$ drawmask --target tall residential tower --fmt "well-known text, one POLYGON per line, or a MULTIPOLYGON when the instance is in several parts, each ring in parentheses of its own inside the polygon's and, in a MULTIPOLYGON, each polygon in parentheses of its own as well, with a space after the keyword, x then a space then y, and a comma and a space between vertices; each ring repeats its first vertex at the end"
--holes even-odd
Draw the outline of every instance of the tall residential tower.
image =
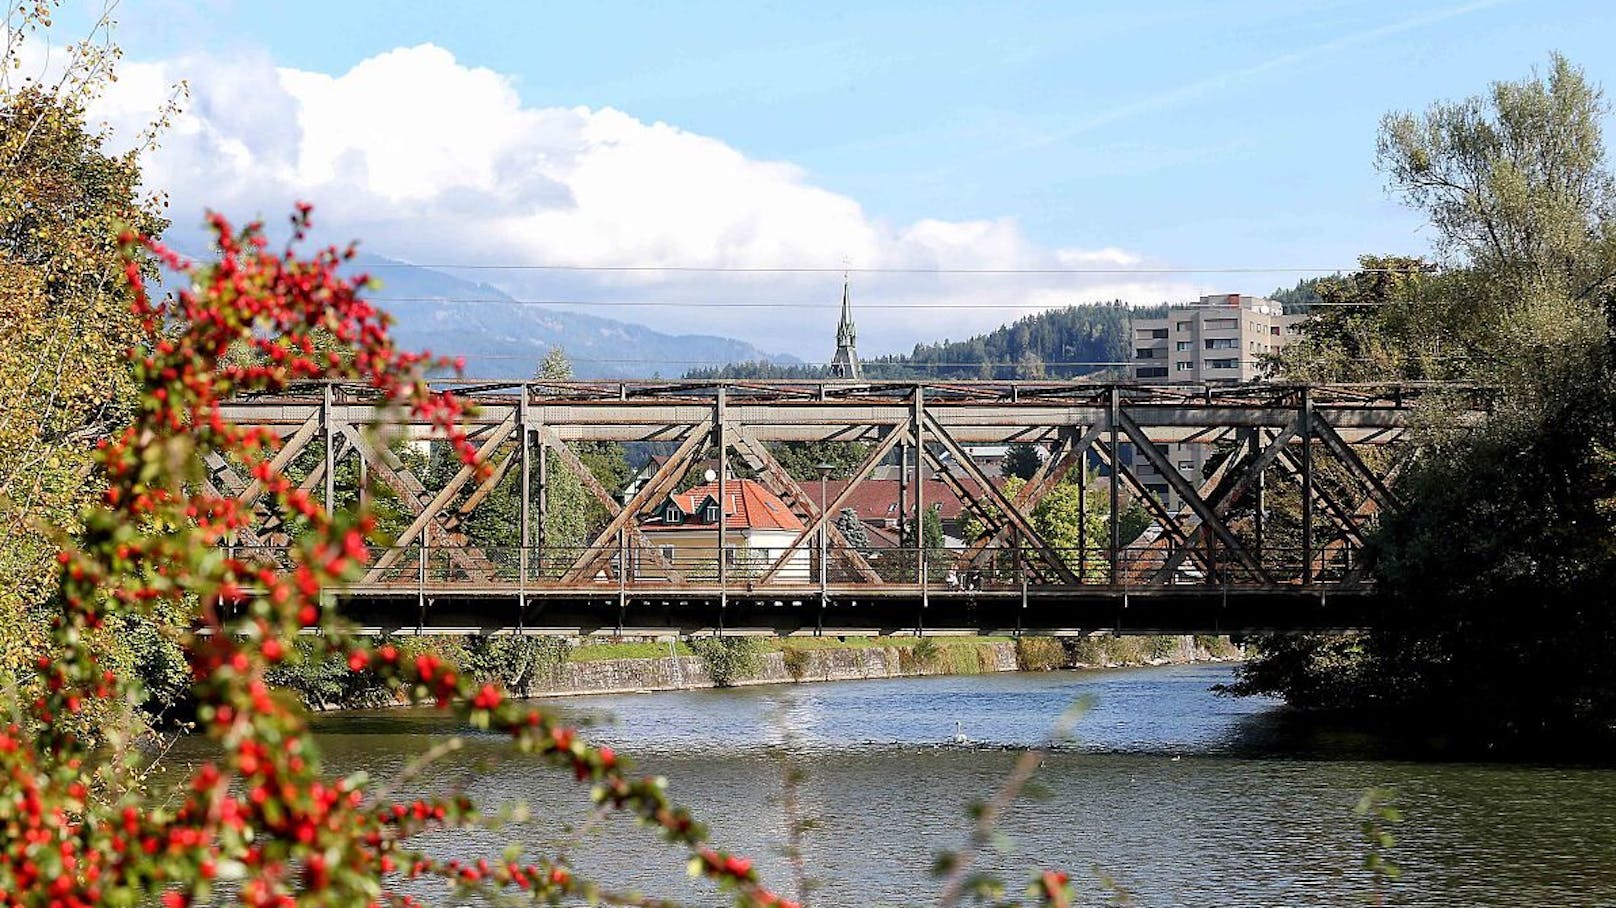
MULTIPOLYGON (((1164 317, 1136 321, 1132 377, 1141 384, 1193 383, 1230 384, 1263 381, 1267 358, 1293 340, 1305 316, 1285 314, 1281 304, 1270 299, 1234 294, 1203 295, 1197 303, 1170 307, 1164 317)), ((1205 444, 1162 443, 1155 445, 1182 477, 1198 487, 1212 448, 1205 444)), ((1174 511, 1183 505, 1162 476, 1136 452, 1127 451, 1144 485, 1174 511)))

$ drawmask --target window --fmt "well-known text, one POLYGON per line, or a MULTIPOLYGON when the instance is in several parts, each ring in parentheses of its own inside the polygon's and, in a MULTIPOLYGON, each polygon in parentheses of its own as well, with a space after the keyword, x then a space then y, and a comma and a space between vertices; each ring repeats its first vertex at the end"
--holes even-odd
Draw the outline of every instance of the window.
POLYGON ((1180 372, 1191 371, 1194 366, 1193 361, 1177 361, 1175 364, 1175 370, 1180 372))
POLYGON ((1281 330, 1279 326, 1272 326, 1270 329, 1271 336, 1278 336, 1281 334, 1281 330))
POLYGON ((1229 329, 1234 329, 1238 327, 1239 323, 1239 318, 1210 318, 1205 320, 1204 324, 1205 328, 1210 330, 1229 329))
POLYGON ((1163 484, 1148 484, 1146 487, 1148 491, 1159 498, 1164 498, 1168 495, 1169 489, 1167 485, 1163 484))
POLYGON ((726 564, 732 566, 737 564, 738 552, 738 547, 735 545, 726 545, 724 548, 724 560, 726 564))
POLYGON ((1136 359, 1152 359, 1156 357, 1157 350, 1153 348, 1136 348, 1136 359))
POLYGON ((1175 350, 1180 352, 1192 350, 1192 341, 1177 341, 1175 344, 1175 350))
POLYGON ((1182 473, 1187 473, 1194 470, 1194 463, 1190 460, 1179 460, 1177 463, 1178 470, 1182 473))
POLYGON ((1204 340, 1206 350, 1229 350, 1238 349, 1238 339, 1234 338, 1215 338, 1204 340))
POLYGON ((664 522, 670 524, 682 523, 683 513, 677 505, 670 502, 667 506, 664 512, 664 522))
POLYGON ((1139 367, 1136 372, 1137 378, 1163 378, 1167 376, 1168 370, 1163 365, 1162 367, 1139 367))
POLYGON ((709 504, 704 509, 704 521, 710 523, 716 523, 718 520, 718 506, 715 504, 709 504))
POLYGON ((670 545, 659 546, 660 554, 665 561, 672 562, 675 556, 675 547, 670 545))
POLYGON ((1165 339, 1168 335, 1168 329, 1164 328, 1140 328, 1136 330, 1138 339, 1165 339))
POLYGON ((1186 320, 1176 322, 1175 328, 1179 331, 1187 331, 1191 330, 1193 323, 1190 321, 1186 320))
POLYGON ((1209 359, 1206 364, 1208 369, 1237 369, 1239 366, 1239 360, 1234 358, 1226 359, 1209 359))

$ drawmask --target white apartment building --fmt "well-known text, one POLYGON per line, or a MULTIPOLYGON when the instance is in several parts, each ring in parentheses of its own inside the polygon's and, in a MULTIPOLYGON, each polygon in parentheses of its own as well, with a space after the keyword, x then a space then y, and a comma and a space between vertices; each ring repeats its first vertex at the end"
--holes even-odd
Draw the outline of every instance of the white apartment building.
MULTIPOLYGON (((1169 308, 1165 317, 1139 320, 1134 322, 1133 378, 1142 383, 1246 383, 1265 379, 1264 356, 1277 351, 1292 339, 1305 316, 1284 314, 1282 304, 1265 298, 1230 294, 1202 296, 1197 303, 1169 308)), ((1204 444, 1159 444, 1158 448, 1193 486, 1199 486, 1203 468, 1212 450, 1204 444)), ((1146 486, 1175 512, 1182 505, 1165 480, 1137 452, 1125 451, 1133 456, 1134 469, 1146 486)))

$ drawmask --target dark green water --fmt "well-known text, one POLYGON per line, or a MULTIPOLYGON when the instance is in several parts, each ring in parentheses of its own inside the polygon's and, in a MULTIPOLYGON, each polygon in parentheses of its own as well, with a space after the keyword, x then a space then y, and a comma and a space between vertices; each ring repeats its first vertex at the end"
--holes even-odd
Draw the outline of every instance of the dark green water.
MULTIPOLYGON (((1430 906, 1616 906, 1616 769, 1399 761, 1372 739, 1299 730, 1272 702, 1215 698, 1207 689, 1230 675, 1227 667, 1197 667, 956 677, 558 700, 568 715, 603 722, 591 735, 637 758, 642 769, 668 776, 672 793, 712 826, 717 842, 757 858, 768 881, 785 888, 781 759, 788 758, 808 774, 801 793, 805 811, 822 824, 807 839, 820 906, 911 904, 933 901, 939 884, 927 874, 932 853, 964 841, 967 803, 994 792, 1022 746, 1041 740, 1061 712, 1082 695, 1094 698, 1073 743, 1050 755, 1038 775, 1045 797, 1019 802, 1003 827, 1016 851, 987 861, 996 870, 1058 865, 1074 872, 1088 904, 1105 903, 1097 875, 1106 874, 1143 906, 1335 906, 1371 902, 1373 882, 1361 868, 1365 844, 1350 809, 1369 786, 1393 787, 1405 816, 1392 857, 1404 874, 1385 894, 1387 904, 1430 906), (957 722, 977 745, 950 746, 957 722)), ((487 804, 525 800, 540 818, 493 834, 448 833, 431 842, 442 853, 493 858, 511 838, 541 850, 573 842, 577 866, 611 883, 711 905, 716 898, 686 880, 679 855, 630 823, 617 819, 575 835, 570 827, 585 817, 579 788, 488 738, 474 737, 411 786, 416 791, 461 788, 487 804)), ((323 715, 317 723, 329 767, 388 779, 414 754, 454 730, 442 716, 431 712, 391 711, 323 715)))

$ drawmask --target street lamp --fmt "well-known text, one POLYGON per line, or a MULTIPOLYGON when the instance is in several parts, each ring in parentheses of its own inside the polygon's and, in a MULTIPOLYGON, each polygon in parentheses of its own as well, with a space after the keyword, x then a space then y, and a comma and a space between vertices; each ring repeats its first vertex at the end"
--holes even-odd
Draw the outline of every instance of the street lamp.
POLYGON ((829 474, 835 469, 835 465, 827 462, 821 462, 814 467, 818 471, 820 482, 820 499, 819 503, 821 516, 819 572, 819 581, 823 609, 827 596, 828 536, 829 516, 826 510, 826 482, 829 474))

